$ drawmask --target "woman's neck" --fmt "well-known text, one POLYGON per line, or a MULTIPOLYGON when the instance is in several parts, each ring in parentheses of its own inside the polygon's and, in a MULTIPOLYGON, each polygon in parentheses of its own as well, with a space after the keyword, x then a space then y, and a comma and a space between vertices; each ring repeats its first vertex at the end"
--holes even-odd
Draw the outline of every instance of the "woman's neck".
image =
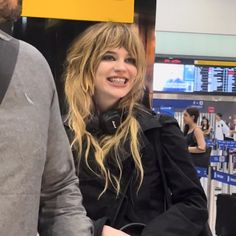
POLYGON ((197 124, 195 123, 193 123, 189 125, 189 133, 193 131, 197 126, 197 124))
POLYGON ((108 102, 110 101, 106 102, 100 102, 97 100, 93 99, 94 105, 98 114, 103 113, 111 109, 116 107, 118 102, 108 102))

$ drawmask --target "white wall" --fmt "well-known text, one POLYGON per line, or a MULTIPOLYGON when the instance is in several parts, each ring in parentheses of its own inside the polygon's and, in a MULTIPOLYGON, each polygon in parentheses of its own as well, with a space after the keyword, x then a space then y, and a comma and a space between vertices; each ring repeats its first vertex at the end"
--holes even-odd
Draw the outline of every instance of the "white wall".
POLYGON ((201 33, 220 34, 225 34, 236 35, 236 0, 157 0, 156 23, 156 30, 159 31, 189 32, 201 33))
POLYGON ((172 32, 160 31, 156 31, 156 44, 155 53, 158 54, 176 55, 201 56, 207 57, 220 58, 236 60, 236 35, 208 34, 192 33, 172 32))
POLYGON ((156 21, 156 54, 176 55, 199 56, 205 56, 217 58, 229 58, 236 59, 236 0, 157 0, 156 21))

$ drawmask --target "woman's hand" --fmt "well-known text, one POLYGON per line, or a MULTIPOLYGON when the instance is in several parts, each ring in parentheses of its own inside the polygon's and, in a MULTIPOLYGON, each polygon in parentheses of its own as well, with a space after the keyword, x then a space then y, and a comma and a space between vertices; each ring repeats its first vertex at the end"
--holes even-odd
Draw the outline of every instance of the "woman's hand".
POLYGON ((129 235, 121 231, 106 225, 104 225, 102 232, 102 236, 129 236, 129 235))

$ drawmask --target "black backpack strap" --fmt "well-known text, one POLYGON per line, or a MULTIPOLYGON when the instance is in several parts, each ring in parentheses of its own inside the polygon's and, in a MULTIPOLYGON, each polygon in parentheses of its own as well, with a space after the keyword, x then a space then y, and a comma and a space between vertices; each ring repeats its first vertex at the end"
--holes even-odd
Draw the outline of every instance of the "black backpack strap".
POLYGON ((1 31, 0 32, 0 105, 1 103, 7 90, 13 74, 16 62, 19 49, 19 41, 6 34, 1 31))
POLYGON ((152 134, 151 136, 146 136, 149 141, 152 145, 154 149, 154 153, 156 158, 157 164, 159 165, 162 182, 163 186, 164 194, 164 211, 166 211, 170 208, 171 204, 171 193, 169 189, 166 176, 164 172, 164 166, 162 158, 163 158, 161 148, 161 134, 163 126, 164 126, 167 124, 174 124, 178 122, 172 117, 160 114, 157 114, 155 118, 157 119, 160 125, 157 128, 153 129, 152 134))
POLYGON ((119 200, 117 206, 116 204, 115 209, 113 208, 111 208, 111 212, 115 213, 110 215, 113 215, 111 219, 111 226, 113 226, 113 228, 116 224, 116 222, 118 218, 120 215, 122 209, 123 203, 124 205, 125 200, 127 197, 128 190, 134 177, 135 173, 135 169, 134 169, 131 176, 128 180, 125 187, 119 200))

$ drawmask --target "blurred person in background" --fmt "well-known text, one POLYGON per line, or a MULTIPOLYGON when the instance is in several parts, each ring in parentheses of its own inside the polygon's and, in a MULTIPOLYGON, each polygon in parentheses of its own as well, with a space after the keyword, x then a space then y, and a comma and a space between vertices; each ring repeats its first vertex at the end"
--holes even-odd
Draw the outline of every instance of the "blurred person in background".
POLYGON ((230 123, 230 134, 234 141, 236 141, 236 114, 234 114, 233 117, 232 121, 230 123))
POLYGON ((197 123, 199 116, 199 112, 197 108, 193 107, 190 107, 185 109, 183 118, 185 126, 184 127, 184 134, 186 138, 188 147, 188 151, 191 153, 204 153, 206 150, 206 145, 204 135, 202 130, 197 124, 197 123))
POLYGON ((211 130, 212 130, 211 126, 209 122, 209 119, 204 116, 202 118, 201 124, 201 128, 203 132, 205 138, 210 138, 211 130))
POLYGON ((225 122, 222 118, 223 115, 221 113, 217 113, 215 117, 216 121, 215 119, 215 138, 218 140, 224 140, 230 137, 230 130, 226 123, 225 122))

